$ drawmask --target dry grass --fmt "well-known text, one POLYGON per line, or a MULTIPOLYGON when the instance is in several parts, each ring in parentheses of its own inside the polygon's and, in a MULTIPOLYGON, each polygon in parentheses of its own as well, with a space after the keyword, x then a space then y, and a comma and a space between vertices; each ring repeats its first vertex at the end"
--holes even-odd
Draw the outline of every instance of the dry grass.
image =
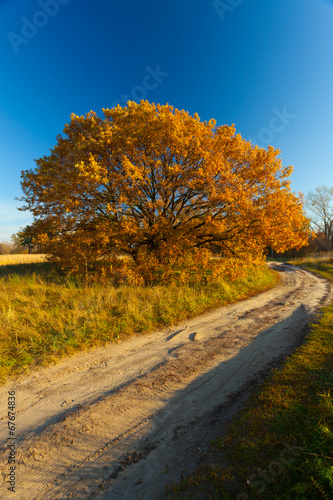
POLYGON ((308 263, 312 263, 329 262, 331 258, 332 260, 333 258, 333 251, 331 252, 320 252, 307 254, 306 256, 302 257, 297 257, 288 261, 291 263, 297 265, 297 263, 304 264, 308 263))
POLYGON ((50 263, 41 263, 0 266, 0 350, 2 354, 0 361, 0 383, 4 382, 11 376, 25 372, 34 367, 51 363, 78 351, 122 339, 134 334, 143 334, 157 328, 171 325, 183 320, 193 317, 225 304, 243 299, 276 285, 278 279, 276 273, 264 267, 253 269, 244 277, 234 282, 222 281, 216 283, 192 287, 180 285, 162 285, 150 287, 124 286, 115 287, 107 281, 102 283, 94 282, 88 283, 82 280, 59 273, 50 263))
POLYGON ((23 264, 32 263, 45 262, 46 256, 45 254, 7 254, 3 255, 0 255, 0 266, 5 265, 10 265, 23 264))

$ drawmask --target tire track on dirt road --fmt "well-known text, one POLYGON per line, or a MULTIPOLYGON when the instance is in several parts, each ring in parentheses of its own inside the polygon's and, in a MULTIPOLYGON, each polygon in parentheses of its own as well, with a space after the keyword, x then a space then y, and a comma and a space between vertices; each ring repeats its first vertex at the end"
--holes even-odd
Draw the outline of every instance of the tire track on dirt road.
POLYGON ((178 482, 183 469, 190 472, 196 467, 218 430, 230 420, 239 406, 249 395, 255 384, 302 342, 305 326, 319 306, 332 298, 331 283, 297 268, 276 264, 281 276, 281 283, 273 289, 233 305, 224 307, 168 329, 77 355, 59 364, 7 385, 0 390, 1 406, 0 437, 4 444, 8 435, 4 404, 8 390, 15 390, 17 399, 17 493, 9 497, 6 484, 5 444, 0 461, 4 481, 0 487, 0 498, 37 499, 152 499, 161 498, 164 487, 172 481, 178 482))

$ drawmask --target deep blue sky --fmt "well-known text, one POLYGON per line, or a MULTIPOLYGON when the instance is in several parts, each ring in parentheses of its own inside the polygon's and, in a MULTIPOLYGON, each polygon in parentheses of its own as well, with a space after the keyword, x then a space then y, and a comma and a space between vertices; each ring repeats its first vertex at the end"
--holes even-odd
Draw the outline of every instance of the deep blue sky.
POLYGON ((34 159, 49 153, 72 113, 81 115, 93 110, 101 115, 101 109, 111 107, 119 100, 147 98, 151 102, 168 103, 192 113, 197 112, 203 121, 214 117, 218 124, 235 124, 238 133, 264 147, 268 144, 280 149, 284 165, 293 165, 292 191, 306 193, 323 184, 333 187, 333 0, 198 0, 127 0, 123 2, 108 0, 0 0, 0 40, 1 70, 0 141, 2 172, 0 187, 0 241, 10 240, 10 236, 32 220, 29 214, 16 211, 15 196, 21 196, 20 171, 34 167, 34 159))

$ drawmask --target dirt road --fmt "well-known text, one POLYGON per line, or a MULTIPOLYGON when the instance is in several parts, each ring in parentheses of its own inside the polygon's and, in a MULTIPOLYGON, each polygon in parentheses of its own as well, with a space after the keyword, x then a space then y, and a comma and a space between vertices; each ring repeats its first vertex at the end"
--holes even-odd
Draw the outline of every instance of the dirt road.
POLYGON ((247 300, 222 308, 172 328, 78 355, 56 366, 45 369, 24 379, 1 388, 0 438, 2 445, 0 462, 3 480, 0 487, 0 498, 25 500, 58 499, 161 499, 165 485, 179 481, 181 474, 192 471, 200 461, 210 441, 229 420, 257 382, 302 342, 305 325, 318 307, 332 298, 331 284, 300 269, 277 265, 282 278, 280 286, 247 300), (8 454, 7 398, 9 390, 15 390, 16 404, 16 494, 8 491, 8 454))

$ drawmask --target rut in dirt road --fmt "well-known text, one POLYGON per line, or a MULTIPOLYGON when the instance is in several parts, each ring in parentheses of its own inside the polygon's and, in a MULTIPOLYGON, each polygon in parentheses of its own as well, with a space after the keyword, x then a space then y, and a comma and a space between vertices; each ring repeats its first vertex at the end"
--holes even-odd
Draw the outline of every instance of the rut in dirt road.
MULTIPOLYGON (((41 499, 93 498, 104 499, 151 499, 162 498, 164 487, 172 481, 179 481, 184 470, 191 472, 202 459, 210 441, 230 419, 258 381, 300 344, 304 335, 304 328, 311 316, 322 303, 330 298, 331 288, 329 283, 300 269, 278 265, 282 283, 272 290, 236 304, 222 308, 179 325, 174 329, 160 331, 76 356, 54 367, 47 368, 17 383, 1 388, 1 416, 5 415, 3 403, 8 390, 16 390, 18 404, 17 492, 10 498, 4 481, 0 488, 0 498, 41 499)), ((6 443, 8 428, 4 417, 0 429, 1 442, 6 443)), ((6 461, 1 458, 2 473, 6 472, 6 461)))

